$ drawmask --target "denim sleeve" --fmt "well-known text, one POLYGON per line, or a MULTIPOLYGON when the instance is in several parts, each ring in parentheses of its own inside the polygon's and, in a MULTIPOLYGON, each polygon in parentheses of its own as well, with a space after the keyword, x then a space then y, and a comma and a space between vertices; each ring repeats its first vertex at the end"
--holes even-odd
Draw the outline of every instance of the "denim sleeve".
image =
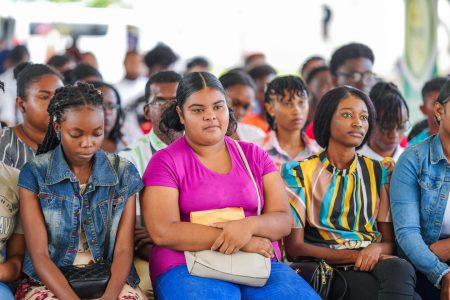
POLYGON ((411 148, 405 151, 396 164, 391 180, 390 199, 391 197, 391 207, 396 238, 399 245, 408 258, 416 268, 425 274, 430 282, 439 287, 440 281, 443 275, 447 273, 449 269, 448 265, 440 261, 438 257, 429 250, 428 246, 424 241, 421 235, 420 212, 420 200, 421 191, 418 183, 419 169, 418 154, 411 148))
POLYGON ((121 179, 126 181, 125 182, 126 186, 127 184, 127 198, 128 198, 137 193, 143 188, 143 185, 141 177, 135 166, 130 162, 127 160, 122 158, 121 161, 124 161, 126 170, 125 174, 127 174, 121 179))
POLYGON ((32 163, 33 162, 27 162, 22 168, 19 175, 18 184, 19 187, 24 188, 36 194, 40 193, 39 192, 39 186, 37 177, 37 173, 35 167, 32 163))

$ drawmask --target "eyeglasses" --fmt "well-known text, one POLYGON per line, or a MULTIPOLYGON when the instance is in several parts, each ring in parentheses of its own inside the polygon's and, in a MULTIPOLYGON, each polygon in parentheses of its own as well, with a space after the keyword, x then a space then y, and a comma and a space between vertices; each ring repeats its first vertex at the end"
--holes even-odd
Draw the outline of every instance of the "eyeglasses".
POLYGON ((411 125, 409 121, 407 121, 399 125, 390 126, 388 125, 383 124, 383 125, 379 123, 379 120, 377 120, 377 124, 380 131, 384 134, 394 130, 400 133, 404 133, 408 131, 411 127, 411 125))
POLYGON ((362 80, 367 83, 368 83, 372 82, 376 80, 376 74, 370 71, 366 71, 368 72, 337 72, 337 75, 345 77, 346 79, 352 82, 358 82, 362 80))
POLYGON ((167 100, 160 99, 153 101, 146 104, 147 105, 153 106, 158 108, 167 107, 175 103, 176 103, 176 99, 169 99, 167 100))
POLYGON ((107 104, 103 104, 103 108, 106 110, 115 110, 120 108, 120 104, 116 104, 108 103, 107 104))

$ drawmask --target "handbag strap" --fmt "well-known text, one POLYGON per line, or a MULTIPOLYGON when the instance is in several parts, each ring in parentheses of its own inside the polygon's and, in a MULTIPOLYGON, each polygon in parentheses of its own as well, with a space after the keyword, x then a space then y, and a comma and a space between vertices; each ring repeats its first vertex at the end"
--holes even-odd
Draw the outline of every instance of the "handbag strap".
POLYGON ((238 141, 234 140, 233 140, 236 145, 241 157, 243 162, 250 177, 254 186, 257 196, 258 202, 257 211, 257 215, 261 215, 261 200, 258 188, 252 172, 249 166, 248 161, 238 141))
MULTIPOLYGON (((108 213, 106 223, 106 231, 104 247, 103 252, 103 260, 107 262, 108 249, 109 251, 110 232, 111 220, 112 216, 113 200, 115 188, 115 185, 112 185, 109 190, 108 203, 108 213)), ((114 166, 114 170, 118 175, 118 170, 120 159, 118 155, 115 155, 114 166)))

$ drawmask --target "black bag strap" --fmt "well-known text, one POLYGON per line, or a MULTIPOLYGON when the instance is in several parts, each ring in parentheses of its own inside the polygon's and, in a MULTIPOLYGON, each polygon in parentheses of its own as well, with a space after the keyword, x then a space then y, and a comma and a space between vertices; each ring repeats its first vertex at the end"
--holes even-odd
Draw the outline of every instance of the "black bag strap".
MULTIPOLYGON (((113 200, 115 189, 115 185, 112 185, 109 190, 108 203, 108 213, 106 223, 106 232, 104 245, 103 254, 103 261, 107 261, 107 258, 109 246, 111 226, 112 212, 113 204, 113 200)), ((118 155, 115 155, 114 166, 114 170, 118 175, 118 170, 120 159, 118 155)))

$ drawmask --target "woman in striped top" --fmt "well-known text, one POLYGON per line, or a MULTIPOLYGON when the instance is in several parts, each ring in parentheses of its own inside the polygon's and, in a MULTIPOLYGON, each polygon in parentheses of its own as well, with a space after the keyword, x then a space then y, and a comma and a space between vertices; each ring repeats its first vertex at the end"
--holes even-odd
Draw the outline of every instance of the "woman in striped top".
MULTIPOLYGON (((322 259, 333 265, 352 265, 343 272, 349 287, 344 299, 414 299, 415 271, 408 262, 394 256, 394 241, 388 194, 389 180, 388 161, 383 163, 355 153, 369 138, 375 119, 375 112, 370 98, 364 93, 354 88, 345 86, 334 89, 327 93, 317 107, 314 123, 314 131, 317 142, 326 150, 303 161, 287 163, 283 167, 283 175, 289 191, 291 208, 294 215, 295 225, 286 241, 286 253, 289 258, 294 260, 302 256, 309 256, 322 259)), ((344 281, 337 277, 331 288, 330 298, 335 299, 344 292, 344 281)))
POLYGON ((48 126, 49 120, 47 109, 49 103, 54 94, 55 90, 63 85, 61 77, 57 71, 46 65, 40 64, 24 63, 17 66, 14 71, 17 82, 17 105, 22 114, 23 122, 13 127, 4 128, 3 133, 0 139, 0 160, 9 166, 19 169, 28 161, 33 159, 38 146, 43 141, 48 126))

